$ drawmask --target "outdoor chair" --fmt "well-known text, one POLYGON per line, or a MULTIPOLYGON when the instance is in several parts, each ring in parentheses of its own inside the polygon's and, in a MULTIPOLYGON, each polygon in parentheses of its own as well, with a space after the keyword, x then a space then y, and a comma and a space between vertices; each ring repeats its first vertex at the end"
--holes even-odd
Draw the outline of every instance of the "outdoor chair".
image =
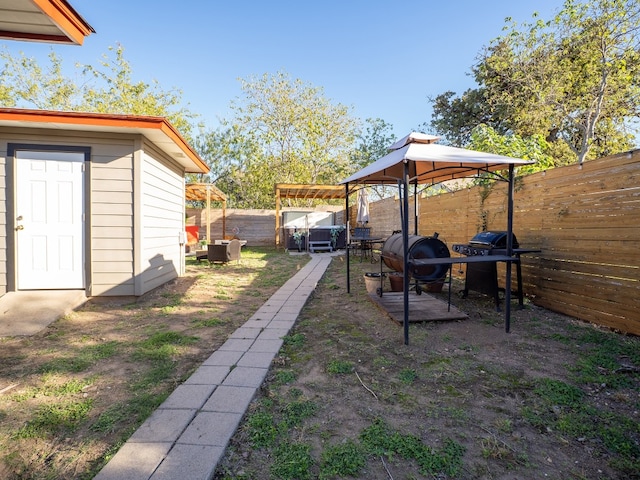
POLYGON ((208 244, 207 260, 211 263, 226 263, 234 260, 239 261, 241 257, 241 242, 235 238, 227 243, 217 244, 208 244))
POLYGON ((355 239, 350 246, 350 248, 359 252, 362 260, 363 257, 367 257, 371 254, 372 244, 363 240, 371 237, 371 227, 355 227, 353 231, 353 236, 355 239))

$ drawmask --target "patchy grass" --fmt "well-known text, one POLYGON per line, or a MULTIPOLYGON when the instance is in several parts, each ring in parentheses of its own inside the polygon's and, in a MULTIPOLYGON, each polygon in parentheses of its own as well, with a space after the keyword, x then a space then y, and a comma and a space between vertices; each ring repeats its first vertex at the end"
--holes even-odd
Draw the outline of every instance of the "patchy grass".
MULTIPOLYGON (((370 301, 361 280, 363 271, 380 267, 352 262, 352 293, 344 292, 344 262, 338 259, 331 266, 292 331, 285 338, 284 346, 246 420, 241 424, 214 476, 216 480, 242 479, 247 480, 302 478, 325 479, 352 478, 372 480, 396 478, 481 479, 515 478, 638 479, 640 388, 640 341, 528 305, 526 309, 513 311, 511 333, 504 333, 504 318, 496 312, 491 298, 471 294, 465 300, 453 294, 453 303, 472 317, 461 322, 421 323, 410 325, 410 345, 402 345, 402 327, 392 322, 370 301)), ((448 291, 434 296, 446 300, 448 291)))
MULTIPOLYGON (((213 478, 218 480, 335 479, 466 479, 535 478, 596 480, 639 478, 640 339, 603 330, 528 304, 525 310, 512 310, 511 334, 504 333, 503 319, 490 298, 471 293, 465 300, 453 293, 453 303, 471 316, 466 321, 411 324, 409 346, 402 343, 402 329, 373 304, 366 293, 361 275, 380 266, 353 261, 351 293, 345 292, 345 260, 337 256, 287 337, 258 395, 249 408, 213 478)), ((0 386, 10 387, 0 397, 0 479, 91 479, 131 434, 185 379, 307 261, 307 256, 291 256, 268 249, 244 249, 242 262, 223 265, 189 262, 187 276, 136 301, 91 303, 32 337, 2 339, 0 351, 0 386)), ((446 290, 435 297, 447 299, 446 290)), ((454 293, 462 287, 454 281, 454 293)))
POLYGON ((0 350, 0 388, 11 387, 0 398, 0 476, 3 480, 42 479, 86 480, 91 479, 142 422, 238 327, 243 323, 289 278, 307 261, 307 257, 292 257, 269 249, 243 248, 241 263, 211 266, 188 259, 186 276, 176 280, 133 302, 128 299, 90 302, 82 308, 59 320, 37 335, 23 338, 3 338, 0 350))

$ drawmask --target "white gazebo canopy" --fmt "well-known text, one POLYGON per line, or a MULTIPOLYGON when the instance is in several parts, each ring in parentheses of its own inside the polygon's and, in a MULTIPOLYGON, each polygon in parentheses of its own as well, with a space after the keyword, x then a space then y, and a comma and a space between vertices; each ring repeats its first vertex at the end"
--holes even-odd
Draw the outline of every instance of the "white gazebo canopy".
POLYGON ((390 153, 364 168, 341 182, 342 184, 351 183, 377 184, 396 183, 407 175, 409 183, 434 184, 450 180, 475 176, 484 172, 493 172, 507 169, 509 165, 519 166, 534 163, 530 161, 499 155, 443 145, 434 143, 440 137, 413 132, 389 147, 390 153))

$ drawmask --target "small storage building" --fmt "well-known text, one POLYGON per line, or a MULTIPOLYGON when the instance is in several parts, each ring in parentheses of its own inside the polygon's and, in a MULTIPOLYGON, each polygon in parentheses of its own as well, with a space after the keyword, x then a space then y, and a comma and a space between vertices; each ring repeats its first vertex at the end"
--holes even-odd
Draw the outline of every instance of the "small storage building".
POLYGON ((207 173, 208 166, 165 118, 157 117, 11 109, 0 109, 0 268, 0 296, 9 291, 45 289, 82 289, 87 296, 139 296, 184 273, 185 213, 185 173, 207 173))

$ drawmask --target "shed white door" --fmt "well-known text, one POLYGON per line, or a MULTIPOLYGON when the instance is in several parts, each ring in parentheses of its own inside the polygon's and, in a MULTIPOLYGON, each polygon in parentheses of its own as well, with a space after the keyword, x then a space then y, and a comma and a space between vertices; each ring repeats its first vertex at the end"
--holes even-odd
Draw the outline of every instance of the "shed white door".
POLYGON ((16 219, 17 289, 84 289, 84 154, 75 152, 27 151, 17 151, 16 156, 16 219))

